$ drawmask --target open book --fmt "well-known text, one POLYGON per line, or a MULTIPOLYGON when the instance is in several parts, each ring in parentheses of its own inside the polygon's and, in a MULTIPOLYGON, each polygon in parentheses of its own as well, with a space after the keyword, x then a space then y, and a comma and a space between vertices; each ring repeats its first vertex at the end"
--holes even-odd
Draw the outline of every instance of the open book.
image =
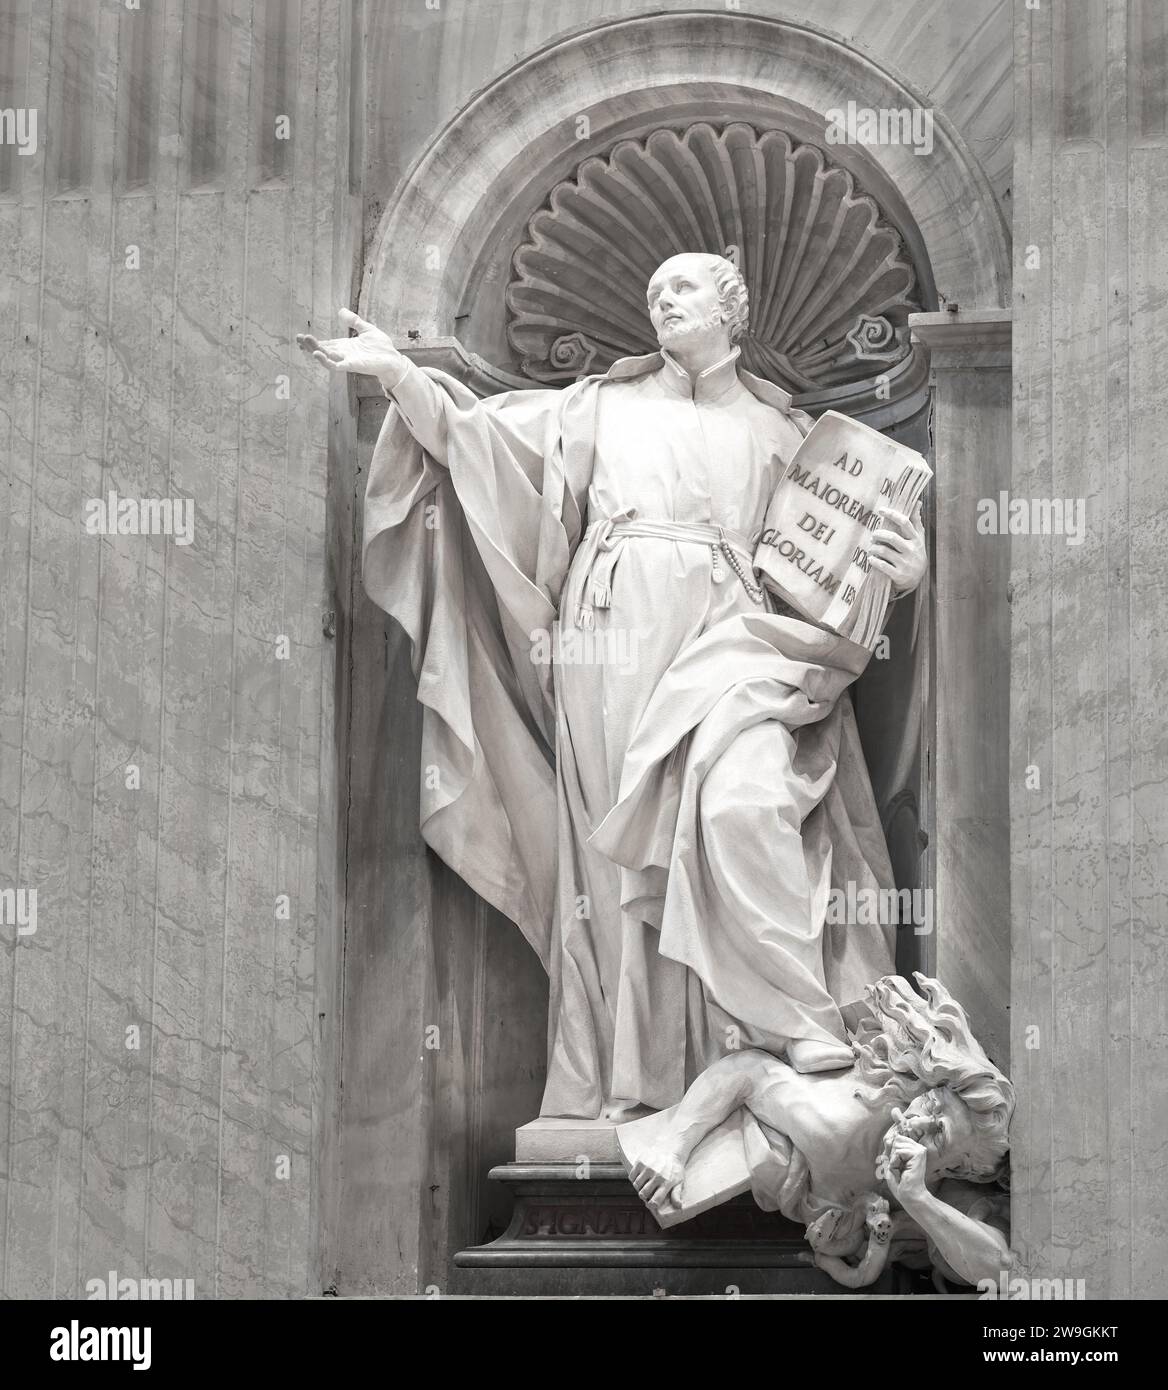
POLYGON ((868 543, 872 532, 880 527, 886 509, 911 515, 933 473, 921 454, 842 414, 828 410, 815 423, 793 457, 768 506, 753 563, 771 588, 804 617, 872 650, 882 630, 892 589, 889 579, 869 566, 868 543))
MULTIPOLYGON (((740 1108, 701 1140, 686 1165, 683 1185, 674 1194, 677 1203, 654 1213, 660 1227, 664 1229, 689 1219, 751 1188, 751 1173, 745 1149, 743 1130, 744 1113, 740 1108)), ((617 1126, 616 1134, 623 1162, 630 1173, 637 1162, 654 1150, 670 1127, 677 1105, 666 1110, 617 1126)))

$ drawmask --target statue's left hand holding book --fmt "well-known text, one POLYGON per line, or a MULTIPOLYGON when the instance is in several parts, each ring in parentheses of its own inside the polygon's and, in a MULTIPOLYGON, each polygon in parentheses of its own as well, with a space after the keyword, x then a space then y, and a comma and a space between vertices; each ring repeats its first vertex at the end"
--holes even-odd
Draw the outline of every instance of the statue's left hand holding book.
POLYGON ((904 529, 903 519, 913 516, 933 472, 920 453, 843 414, 828 410, 814 424, 792 458, 769 503, 753 563, 773 591, 807 619, 872 650, 877 643, 894 593, 885 544, 873 544, 878 534, 895 539, 904 529), (896 531, 888 530, 891 515, 903 518, 896 531))

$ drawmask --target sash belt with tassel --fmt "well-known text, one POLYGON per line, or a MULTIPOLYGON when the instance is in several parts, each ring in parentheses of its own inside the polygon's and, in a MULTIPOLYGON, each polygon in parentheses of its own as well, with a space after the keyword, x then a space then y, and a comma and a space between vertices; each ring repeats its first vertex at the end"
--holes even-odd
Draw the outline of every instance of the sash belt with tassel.
POLYGON ((752 600, 761 605, 764 592, 755 580, 752 561, 752 548, 748 539, 740 533, 719 526, 636 519, 634 511, 630 509, 589 525, 572 566, 571 577, 561 607, 561 613, 578 628, 591 631, 595 626, 595 610, 611 608, 613 573, 623 545, 633 538, 653 538, 705 546, 710 551, 712 579, 721 583, 729 570, 737 575, 752 600))

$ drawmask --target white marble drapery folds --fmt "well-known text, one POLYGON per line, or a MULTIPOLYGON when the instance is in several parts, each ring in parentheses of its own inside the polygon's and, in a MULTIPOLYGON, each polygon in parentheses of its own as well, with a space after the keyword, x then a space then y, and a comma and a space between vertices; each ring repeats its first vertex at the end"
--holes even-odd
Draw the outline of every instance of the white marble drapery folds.
POLYGON ((807 424, 781 392, 737 370, 736 352, 694 381, 662 354, 626 360, 563 391, 515 392, 481 401, 447 376, 409 366, 388 391, 394 401, 374 453, 366 495, 364 573, 369 595, 402 622, 411 639, 424 708, 422 830, 427 842, 477 891, 519 924, 552 978, 545 1114, 595 1116, 612 1100, 663 1107, 679 1101, 689 1080, 728 1048, 753 1045, 778 1053, 792 1036, 837 1042, 845 1036, 839 1010, 893 965, 890 929, 823 925, 831 885, 892 886, 889 865, 846 691, 868 654, 754 597, 710 539, 721 527, 743 566, 772 490, 807 424), (584 533, 615 518, 653 523, 646 534, 584 533), (549 637, 557 663, 532 658, 549 637))

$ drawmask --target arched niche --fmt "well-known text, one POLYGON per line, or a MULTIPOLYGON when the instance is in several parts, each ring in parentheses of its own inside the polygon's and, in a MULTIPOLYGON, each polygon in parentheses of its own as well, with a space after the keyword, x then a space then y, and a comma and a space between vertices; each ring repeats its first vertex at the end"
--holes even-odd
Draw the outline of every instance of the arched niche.
MULTIPOLYGON (((527 377, 506 332, 504 297, 529 224, 557 185, 574 177, 585 159, 609 156, 620 141, 644 141, 656 131, 682 132, 703 121, 721 130, 735 123, 784 135, 825 152, 832 166, 845 170, 897 231, 916 271, 920 308, 931 311, 941 303, 995 309, 1008 303, 1010 240, 986 176, 941 111, 933 110, 932 150, 922 155, 908 145, 827 143, 828 113, 849 106, 898 110, 928 105, 905 81, 836 40, 804 25, 736 13, 685 12, 616 21, 558 40, 514 67, 481 92, 443 129, 406 175, 382 217, 367 264, 360 311, 409 344, 419 359, 440 363, 484 391, 542 384, 527 377)), ((885 428, 920 409, 924 391, 923 352, 914 372, 899 383, 889 408, 877 411, 842 390, 811 393, 808 408, 842 408, 885 428)))
MULTIPOLYGON (((346 1074, 339 1121, 349 1180, 338 1198, 342 1236, 357 1269, 380 1269, 383 1251, 406 1247, 419 1269, 442 1268, 446 1252, 482 1239, 486 1221, 501 1219, 484 1172, 513 1155, 512 1130, 536 1113, 547 1011, 546 986, 533 953, 422 847, 417 830, 415 693, 404 637, 364 600, 352 575, 356 602, 349 649, 350 748, 363 750, 347 767, 347 958, 358 963, 346 985, 346 1074), (447 1038, 423 1084, 414 1068, 420 1027, 438 1019, 447 1038), (437 1190, 438 1173, 457 1201, 431 1204, 417 1217, 417 1192, 437 1190)), ((533 216, 585 160, 663 129, 681 132, 703 121, 720 130, 736 122, 825 148, 826 113, 850 102, 876 109, 927 105, 900 77, 809 26, 729 12, 686 12, 615 21, 561 38, 519 63, 475 96, 434 139, 393 191, 368 252, 359 308, 422 362, 443 367, 482 392, 542 384, 524 377, 507 339, 504 303, 515 256, 533 216)), ((986 664, 1000 637, 987 617, 1005 583, 960 529, 961 489, 992 488, 986 460, 1008 460, 1009 374, 995 357, 993 390, 976 346, 966 356, 933 348, 948 386, 939 403, 932 545, 936 575, 916 607, 899 604, 892 623, 894 661, 874 662, 856 695, 862 738, 900 886, 937 886, 937 916, 950 944, 939 956, 936 937, 908 938, 898 964, 937 972, 970 1004, 979 1038, 1004 1034, 1006 998, 993 967, 985 990, 960 961, 1006 958, 1004 942, 954 933, 950 922, 985 921, 987 935, 1008 929, 994 894, 1009 878, 999 842, 967 833, 999 792, 995 783, 967 813, 958 784, 987 780, 970 748, 1004 711, 986 664), (948 859, 936 849, 951 824, 956 835, 948 859), (935 692, 942 686, 948 719, 937 720, 935 692), (934 837, 925 856, 922 823, 934 837)), ((831 145, 829 159, 852 175, 902 237, 917 273, 922 307, 1002 312, 1010 294, 1010 240, 991 186, 942 111, 933 111, 933 150, 927 157, 902 146, 831 145)), ((867 421, 924 451, 931 447, 930 399, 923 382, 867 421)), ((356 492, 387 405, 376 383, 365 383, 357 427, 356 492)))

